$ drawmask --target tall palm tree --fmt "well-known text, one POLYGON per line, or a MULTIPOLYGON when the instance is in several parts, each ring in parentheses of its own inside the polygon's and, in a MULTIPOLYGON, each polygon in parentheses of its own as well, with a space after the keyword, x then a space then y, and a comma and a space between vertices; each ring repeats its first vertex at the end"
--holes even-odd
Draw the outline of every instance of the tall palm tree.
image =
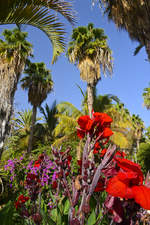
POLYGON ((13 29, 15 30, 4 30, 3 35, 5 39, 4 41, 0 39, 0 100, 0 153, 0 159, 3 149, 3 145, 7 134, 9 134, 10 128, 10 123, 9 125, 10 118, 12 114, 14 95, 17 88, 17 84, 22 71, 23 71, 27 57, 31 54, 32 46, 28 41, 26 41, 27 36, 27 32, 22 32, 18 29, 13 29))
POLYGON ((136 50, 136 54, 144 45, 147 53, 149 61, 150 59, 150 1, 144 0, 133 0, 135 1, 129 0, 114 0, 116 1, 108 0, 99 0, 100 4, 104 7, 105 12, 108 16, 109 19, 113 21, 116 25, 118 27, 122 29, 124 29, 128 32, 131 39, 139 42, 139 46, 136 50))
POLYGON ((104 75, 108 73, 108 74, 112 75, 112 60, 111 51, 107 44, 107 36, 104 35, 104 30, 102 29, 96 28, 95 29, 93 23, 89 23, 87 27, 82 26, 77 28, 73 29, 72 38, 71 42, 69 44, 67 55, 70 62, 76 64, 78 67, 80 71, 80 75, 81 79, 87 82, 87 86, 88 106, 89 114, 91 117, 93 105, 93 90, 97 83, 100 79, 101 77, 101 73, 100 68, 101 68, 104 75))
POLYGON ((30 25, 36 27, 41 30, 47 35, 50 40, 52 44, 53 50, 53 57, 52 62, 54 62, 60 54, 60 53, 64 51, 65 44, 64 37, 65 33, 64 28, 64 24, 60 22, 58 17, 56 13, 58 13, 58 15, 61 15, 71 23, 74 24, 75 20, 74 19, 74 13, 73 11, 71 2, 59 0, 24 0, 1 0, 0 3, 0 24, 25 24, 30 25))
POLYGON ((150 109, 150 85, 149 83, 149 87, 145 88, 143 94, 144 102, 144 106, 148 109, 150 109))
POLYGON ((47 97, 48 93, 49 93, 52 91, 53 83, 50 70, 47 70, 45 65, 43 62, 39 63, 32 63, 30 62, 25 70, 25 74, 28 74, 21 80, 22 86, 21 84, 22 88, 28 90, 28 100, 32 105, 33 106, 32 123, 30 133, 30 135, 28 147, 28 153, 30 153, 32 149, 32 144, 34 128, 35 123, 36 119, 37 107, 40 107, 42 103, 47 97))

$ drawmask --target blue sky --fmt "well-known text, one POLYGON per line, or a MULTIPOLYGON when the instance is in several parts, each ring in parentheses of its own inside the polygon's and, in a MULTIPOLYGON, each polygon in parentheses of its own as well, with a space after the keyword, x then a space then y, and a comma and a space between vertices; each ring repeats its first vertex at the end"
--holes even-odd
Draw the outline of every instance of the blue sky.
MULTIPOLYGON (((102 80, 97 84, 98 94, 113 94, 118 96, 128 109, 131 114, 138 114, 144 122, 146 127, 150 125, 150 112, 143 105, 143 99, 142 97, 143 89, 148 86, 150 79, 150 64, 146 60, 147 58, 144 47, 137 56, 133 56, 133 52, 139 43, 132 42, 125 31, 119 31, 113 23, 108 21, 107 17, 102 16, 101 11, 96 4, 93 8, 90 0, 74 0, 74 7, 77 12, 77 21, 76 26, 86 26, 89 22, 93 22, 95 27, 104 29, 105 33, 108 37, 108 46, 113 50, 114 66, 114 70, 112 78, 108 77, 105 78, 102 73, 102 80)), ((80 91, 76 85, 77 83, 84 90, 86 90, 86 83, 80 80, 80 74, 78 69, 72 64, 70 64, 64 54, 58 58, 58 61, 53 65, 51 65, 52 53, 52 47, 50 41, 44 33, 36 28, 25 26, 25 29, 29 34, 28 40, 33 44, 34 48, 35 62, 39 62, 43 61, 52 72, 52 76, 54 83, 54 90, 43 104, 47 103, 49 106, 56 99, 58 103, 62 101, 69 101, 77 107, 80 108, 82 97, 80 91)), ((19 110, 30 108, 32 106, 28 103, 27 92, 21 90, 20 85, 18 85, 18 89, 15 96, 15 107, 19 110)), ((65 22, 67 34, 67 39, 68 41, 71 35, 72 27, 67 21, 61 18, 63 22, 65 22)), ((0 26, 0 34, 3 29, 13 26, 0 26)))

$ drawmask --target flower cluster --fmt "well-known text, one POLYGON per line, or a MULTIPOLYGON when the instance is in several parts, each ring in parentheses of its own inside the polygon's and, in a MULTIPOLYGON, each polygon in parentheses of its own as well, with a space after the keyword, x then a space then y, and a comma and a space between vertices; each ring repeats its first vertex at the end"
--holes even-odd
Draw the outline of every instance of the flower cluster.
POLYGON ((112 121, 111 117, 104 113, 93 112, 92 118, 91 119, 88 115, 82 116, 77 121, 80 127, 81 128, 77 128, 77 134, 80 139, 84 138, 86 134, 88 134, 93 137, 100 137, 101 141, 102 139, 106 139, 108 141, 109 138, 113 133, 110 128, 111 123, 112 121))
POLYGON ((19 199, 15 202, 15 205, 16 209, 21 208, 24 204, 25 202, 29 200, 29 197, 23 196, 25 195, 21 195, 17 198, 19 199))

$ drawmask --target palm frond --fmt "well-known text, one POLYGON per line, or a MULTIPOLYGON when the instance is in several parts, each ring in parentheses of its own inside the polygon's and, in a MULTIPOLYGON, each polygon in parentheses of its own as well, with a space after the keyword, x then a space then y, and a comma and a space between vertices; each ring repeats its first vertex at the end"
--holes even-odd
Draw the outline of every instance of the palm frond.
POLYGON ((65 2, 67 1, 55 0, 48 1, 36 0, 31 1, 27 0, 21 0, 23 1, 14 0, 1 0, 0 3, 1 14, 0 15, 0 24, 25 24, 33 26, 38 28, 44 32, 47 35, 51 42, 53 47, 53 54, 52 63, 54 63, 59 55, 63 52, 64 52, 65 46, 65 34, 64 27, 63 23, 59 22, 57 15, 53 13, 51 13, 51 9, 59 13, 65 17, 69 22, 74 23, 74 14, 73 12, 71 3, 65 2))
POLYGON ((72 117, 76 118, 82 115, 82 112, 75 107, 72 103, 68 102, 62 102, 58 104, 57 107, 59 113, 62 113, 68 116, 74 116, 72 117))

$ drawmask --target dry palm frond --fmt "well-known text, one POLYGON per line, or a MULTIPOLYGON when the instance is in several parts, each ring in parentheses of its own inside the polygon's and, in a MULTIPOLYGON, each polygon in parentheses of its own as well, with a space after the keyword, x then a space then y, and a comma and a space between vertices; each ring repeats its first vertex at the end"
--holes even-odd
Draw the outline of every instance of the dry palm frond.
POLYGON ((100 68, 99 64, 96 63, 96 64, 88 57, 87 57, 84 59, 80 62, 79 61, 78 67, 80 71, 80 75, 81 79, 87 82, 88 83, 93 84, 97 83, 100 78, 100 68))

